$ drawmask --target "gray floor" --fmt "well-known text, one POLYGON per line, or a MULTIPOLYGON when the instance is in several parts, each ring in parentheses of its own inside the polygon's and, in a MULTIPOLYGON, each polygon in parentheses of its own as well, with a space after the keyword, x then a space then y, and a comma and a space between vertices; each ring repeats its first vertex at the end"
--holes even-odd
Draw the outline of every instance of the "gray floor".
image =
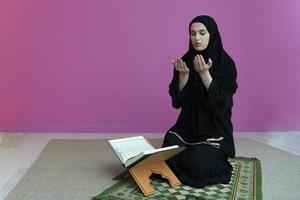
MULTIPOLYGON (((27 170, 39 155, 44 146, 47 144, 50 139, 81 139, 104 138, 115 138, 129 136, 128 134, 124 135, 125 134, 64 134, 66 133, 56 134, 43 133, 37 134, 24 134, 20 133, 8 134, 2 133, 0 136, 0 162, 1 160, 0 169, 0 200, 4 199, 5 197, 19 181, 27 170)), ((271 133, 239 133, 235 134, 235 138, 244 137, 249 138, 263 143, 268 144, 291 153, 300 157, 300 132, 273 132, 271 133)), ((162 138, 162 134, 156 133, 158 134, 141 134, 148 138, 162 138)), ((299 180, 298 176, 292 178, 299 180)))

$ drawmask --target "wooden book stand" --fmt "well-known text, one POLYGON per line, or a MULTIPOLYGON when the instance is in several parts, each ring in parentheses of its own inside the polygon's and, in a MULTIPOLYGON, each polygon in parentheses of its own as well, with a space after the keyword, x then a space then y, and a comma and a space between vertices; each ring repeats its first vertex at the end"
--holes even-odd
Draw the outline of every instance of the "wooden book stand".
POLYGON ((181 184, 180 182, 175 175, 164 161, 154 163, 142 165, 136 165, 129 169, 129 171, 132 176, 142 191, 145 196, 148 196, 156 192, 155 191, 151 186, 150 183, 151 182, 150 177, 153 173, 161 175, 164 178, 168 179, 169 182, 172 187, 175 187, 181 184))
POLYGON ((178 147, 180 148, 169 151, 157 152, 159 153, 152 154, 135 163, 131 166, 128 167, 127 170, 115 177, 114 180, 118 179, 128 173, 128 170, 142 191, 145 196, 148 196, 156 192, 155 191, 151 186, 150 183, 151 182, 150 177, 153 173, 160 175, 164 178, 165 178, 169 181, 171 186, 175 187, 181 184, 177 177, 175 175, 168 166, 165 161, 175 155, 184 150, 184 147, 178 147))
MULTIPOLYGON (((113 177, 113 181, 122 177, 129 172, 142 191, 145 196, 148 196, 156 192, 151 186, 150 184, 151 182, 150 177, 152 173, 160 175, 165 178, 169 181, 171 186, 175 187, 181 184, 175 175, 166 163, 165 161, 179 153, 185 149, 185 147, 179 147, 179 148, 162 151, 154 152, 156 153, 146 155, 135 162, 128 166, 126 170, 114 178, 113 177)), ((151 146, 150 142, 149 143, 151 146)))

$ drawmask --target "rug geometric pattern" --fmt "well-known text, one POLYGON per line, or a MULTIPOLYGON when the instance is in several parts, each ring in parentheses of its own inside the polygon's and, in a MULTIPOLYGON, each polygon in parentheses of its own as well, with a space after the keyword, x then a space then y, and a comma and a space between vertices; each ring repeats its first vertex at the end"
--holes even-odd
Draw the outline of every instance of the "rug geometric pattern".
POLYGON ((167 181, 156 178, 151 178, 151 185, 154 189, 155 193, 147 197, 145 197, 137 185, 131 177, 132 176, 127 176, 97 196, 94 197, 93 200, 161 200, 236 200, 234 199, 243 200, 258 200, 262 199, 261 182, 261 168, 260 161, 255 158, 249 158, 237 157, 233 159, 229 159, 229 161, 233 167, 231 180, 229 184, 219 184, 207 186, 203 188, 194 188, 186 185, 182 185, 172 188, 167 181))

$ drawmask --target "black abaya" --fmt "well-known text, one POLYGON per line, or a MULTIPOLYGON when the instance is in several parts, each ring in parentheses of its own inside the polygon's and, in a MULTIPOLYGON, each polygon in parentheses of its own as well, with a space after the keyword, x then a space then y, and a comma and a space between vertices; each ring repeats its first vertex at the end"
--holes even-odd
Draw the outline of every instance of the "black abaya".
POLYGON ((235 156, 235 151, 233 137, 233 129, 231 121, 231 111, 233 104, 232 98, 237 89, 235 64, 228 54, 224 51, 216 23, 213 19, 207 16, 200 16, 193 19, 190 25, 195 22, 200 22, 204 24, 210 34, 210 38, 208 46, 206 50, 202 52, 196 52, 190 43, 189 50, 182 58, 186 64, 190 71, 189 78, 186 84, 180 92, 179 89, 179 72, 174 69, 173 78, 169 86, 169 93, 172 99, 172 104, 174 108, 182 108, 176 123, 165 135, 163 146, 177 145, 187 147, 184 151, 168 160, 167 163, 182 183, 197 187, 203 187, 210 184, 227 183, 230 181, 232 167, 227 159, 235 156), (199 75, 194 69, 193 60, 196 54, 201 54, 207 62, 210 57, 213 61, 213 65, 209 70, 213 80, 208 90, 205 88, 199 75))

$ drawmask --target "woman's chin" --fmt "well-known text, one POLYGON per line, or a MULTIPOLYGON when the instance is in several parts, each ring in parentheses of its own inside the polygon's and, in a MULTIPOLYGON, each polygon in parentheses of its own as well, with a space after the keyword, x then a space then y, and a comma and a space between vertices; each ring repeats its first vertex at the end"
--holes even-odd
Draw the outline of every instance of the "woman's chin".
POLYGON ((204 51, 206 49, 202 47, 197 46, 199 47, 195 47, 193 48, 197 51, 204 51))

